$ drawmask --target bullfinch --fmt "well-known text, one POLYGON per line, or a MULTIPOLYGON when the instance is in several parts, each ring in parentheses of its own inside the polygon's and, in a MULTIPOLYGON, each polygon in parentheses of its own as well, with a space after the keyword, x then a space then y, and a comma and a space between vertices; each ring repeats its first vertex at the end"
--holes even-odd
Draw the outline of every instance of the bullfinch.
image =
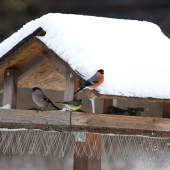
POLYGON ((40 109, 41 111, 41 107, 44 111, 48 106, 51 106, 58 110, 60 110, 60 108, 59 108, 52 103, 45 95, 41 90, 40 88, 36 87, 35 86, 32 90, 33 94, 32 93, 32 97, 33 101, 40 107, 39 111, 40 109))
POLYGON ((75 94, 79 92, 79 91, 87 87, 91 90, 91 89, 95 89, 96 88, 104 82, 104 70, 103 69, 99 69, 91 78, 86 81, 82 87, 79 87, 81 88, 74 93, 75 94))

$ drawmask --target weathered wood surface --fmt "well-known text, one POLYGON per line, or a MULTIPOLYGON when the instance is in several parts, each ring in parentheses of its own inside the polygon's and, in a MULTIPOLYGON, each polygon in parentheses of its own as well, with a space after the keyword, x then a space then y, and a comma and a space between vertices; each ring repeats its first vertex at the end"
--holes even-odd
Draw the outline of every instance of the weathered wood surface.
POLYGON ((108 107, 112 105, 113 105, 113 99, 104 99, 103 112, 105 112, 107 108, 108 107))
POLYGON ((101 152, 100 154, 101 148, 101 135, 99 134, 88 133, 87 135, 86 133, 86 142, 79 142, 75 141, 74 162, 73 169, 76 170, 101 170, 101 152), (87 153, 84 153, 86 149, 87 153), (80 156, 81 155, 83 156, 80 156))
POLYGON ((89 126, 96 127, 106 127, 119 128, 134 129, 149 130, 166 131, 170 131, 170 121, 169 119, 157 118, 144 117, 117 115, 98 114, 82 113, 72 113, 71 121, 71 125, 89 126))
MULTIPOLYGON (((74 92, 78 90, 79 86, 80 82, 79 84, 79 81, 77 77, 75 77, 74 90, 74 92)), ((78 94, 77 92, 73 97, 73 100, 77 100, 78 94)))
POLYGON ((73 112, 70 116, 70 112, 52 111, 46 111, 40 112, 42 111, 37 112, 33 110, 31 110, 1 109, 0 112, 0 128, 11 128, 9 129, 21 128, 34 129, 37 125, 41 127, 40 129, 48 131, 51 130, 65 132, 82 132, 103 133, 105 134, 110 133, 114 134, 135 135, 140 135, 156 137, 170 137, 170 119, 162 118, 137 117, 131 116, 110 115, 102 114, 95 114, 87 113, 73 112))
POLYGON ((164 102, 163 105, 163 113, 162 117, 165 118, 170 118, 170 103, 168 103, 164 102))
POLYGON ((19 74, 18 80, 20 80, 24 77, 30 73, 35 69, 45 62, 46 61, 48 60, 41 52, 37 50, 37 51, 34 52, 28 59, 24 61, 18 66, 19 74))
POLYGON ((75 76, 71 73, 67 71, 66 74, 66 81, 64 95, 64 101, 73 101, 74 96, 75 82, 75 76))
POLYGON ((18 70, 7 69, 6 71, 5 69, 4 76, 4 82, 3 93, 2 106, 7 105, 5 104, 10 104, 11 108, 14 109, 16 108, 17 94, 17 90, 18 74, 18 70))
POLYGON ((42 124, 47 124, 64 125, 70 125, 70 114, 69 112, 65 112, 65 113, 61 111, 38 111, 38 112, 34 110, 25 110, 5 109, 1 109, 0 112, 0 122, 4 122, 13 123, 11 122, 18 123, 25 123, 42 124))

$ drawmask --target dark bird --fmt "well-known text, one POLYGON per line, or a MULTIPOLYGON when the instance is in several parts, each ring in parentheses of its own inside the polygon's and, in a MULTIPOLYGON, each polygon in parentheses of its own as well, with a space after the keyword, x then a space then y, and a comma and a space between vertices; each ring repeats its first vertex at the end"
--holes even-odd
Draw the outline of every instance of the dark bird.
POLYGON ((52 103, 45 95, 41 90, 40 88, 36 87, 35 86, 32 90, 33 93, 32 96, 33 101, 41 108, 39 110, 43 109, 44 110, 49 106, 51 106, 58 110, 60 110, 60 108, 59 108, 52 103))
POLYGON ((137 116, 141 116, 143 114, 144 110, 145 109, 141 107, 135 108, 133 108, 127 107, 127 109, 123 109, 116 107, 115 108, 112 104, 112 106, 109 106, 103 114, 107 114, 122 115, 137 116))
POLYGON ((103 69, 99 69, 93 76, 84 83, 82 87, 80 87, 80 89, 73 94, 75 94, 79 92, 81 90, 87 87, 90 89, 95 89, 96 88, 104 82, 104 70, 103 69))
POLYGON ((81 108, 83 103, 83 100, 81 99, 80 99, 73 101, 59 102, 54 102, 56 103, 66 105, 66 110, 72 111, 73 110, 77 110, 81 108))

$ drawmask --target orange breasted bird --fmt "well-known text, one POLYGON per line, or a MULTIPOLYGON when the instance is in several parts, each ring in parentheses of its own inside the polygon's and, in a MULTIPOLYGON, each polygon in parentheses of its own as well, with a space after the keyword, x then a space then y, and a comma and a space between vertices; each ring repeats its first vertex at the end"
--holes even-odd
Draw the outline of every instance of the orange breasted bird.
POLYGON ((95 89, 96 88, 104 82, 104 70, 103 69, 99 69, 91 78, 86 81, 82 87, 80 87, 80 89, 73 94, 75 94, 79 92, 81 90, 87 87, 90 89, 95 89))

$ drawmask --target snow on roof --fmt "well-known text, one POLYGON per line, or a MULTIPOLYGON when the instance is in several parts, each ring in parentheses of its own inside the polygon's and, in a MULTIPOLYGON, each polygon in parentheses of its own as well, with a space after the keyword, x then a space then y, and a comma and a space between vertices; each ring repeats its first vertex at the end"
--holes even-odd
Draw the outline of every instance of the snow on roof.
POLYGON ((73 70, 76 70, 82 74, 86 80, 92 76, 98 69, 104 69, 105 73, 105 82, 96 89, 101 94, 143 98, 148 97, 163 99, 170 99, 170 80, 169 76, 170 70, 169 64, 170 52, 170 40, 163 34, 158 26, 152 23, 144 21, 115 19, 98 17, 55 13, 57 14, 48 14, 41 17, 28 23, 10 37, 0 44, 0 56, 2 56, 10 50, 14 46, 25 37, 29 35, 39 27, 42 27, 45 32, 46 30, 46 35, 38 38, 57 54, 59 56, 67 62, 73 70))

